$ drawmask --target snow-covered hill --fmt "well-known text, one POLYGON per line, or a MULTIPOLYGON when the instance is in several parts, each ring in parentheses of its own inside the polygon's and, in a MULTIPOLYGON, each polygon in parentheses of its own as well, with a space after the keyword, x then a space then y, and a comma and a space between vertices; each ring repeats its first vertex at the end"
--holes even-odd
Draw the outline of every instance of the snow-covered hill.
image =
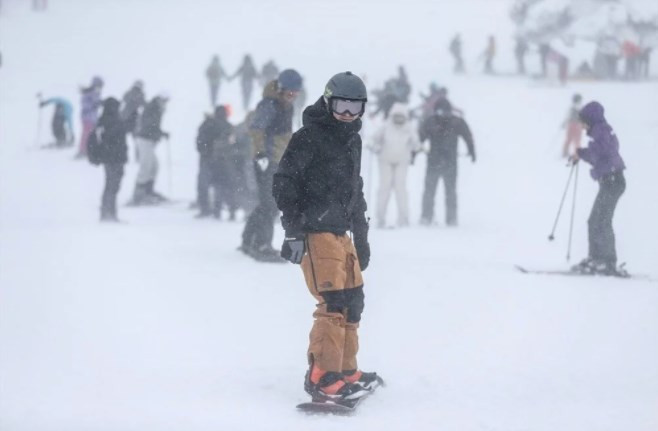
MULTIPOLYGON (((615 218, 619 255, 632 271, 658 277, 657 133, 655 83, 572 83, 565 87, 549 87, 515 77, 483 77, 475 60, 490 32, 499 38, 498 70, 512 70, 513 28, 507 17, 509 2, 485 0, 389 3, 374 1, 292 1, 190 2, 134 0, 52 1, 48 13, 32 14, 22 2, 4 0, 0 22, 0 236, 0 429, 4 431, 65 430, 413 430, 652 431, 658 428, 658 284, 645 281, 531 276, 514 272, 516 262, 535 268, 563 268, 569 221, 564 214, 554 244, 546 241, 569 170, 558 157, 561 141, 560 125, 573 92, 602 101, 621 141, 629 182, 615 218), (184 202, 193 198, 197 162, 193 139, 208 103, 203 71, 212 53, 219 53, 226 68, 234 69, 245 51, 250 51, 259 65, 272 56, 281 66, 298 68, 306 78, 311 101, 333 73, 347 69, 366 74, 371 85, 379 85, 403 62, 418 92, 432 80, 448 86, 454 103, 464 110, 475 136, 479 159, 474 166, 465 157, 460 166, 460 226, 371 231, 372 261, 366 273, 366 308, 362 325, 360 365, 379 372, 389 383, 350 418, 301 416, 293 406, 306 399, 302 386, 313 302, 296 266, 257 264, 236 252, 242 224, 195 220, 184 202), (167 190, 168 169, 161 173, 160 187, 182 203, 160 208, 119 210, 127 224, 108 226, 97 223, 102 172, 87 163, 72 161, 73 153, 35 150, 36 93, 66 96, 77 103, 77 88, 95 74, 104 75, 107 95, 121 95, 136 78, 144 79, 149 96, 164 88, 173 96, 163 126, 172 133, 172 190, 167 190), (462 32, 469 75, 453 77, 447 42, 456 31, 462 32)), ((586 218, 597 189, 581 165, 573 254, 578 258, 586 254, 586 218)), ((420 157, 410 176, 412 220, 418 220, 425 160, 420 157)), ((129 164, 119 200, 126 201, 132 190, 137 165, 129 164)), ((235 82, 223 89, 223 99, 238 106, 239 86, 235 82)), ((374 163, 364 159, 364 178, 375 183, 374 163)), ((42 141, 47 134, 48 120, 43 119, 42 141)), ((366 123, 366 136, 377 126, 366 123)))

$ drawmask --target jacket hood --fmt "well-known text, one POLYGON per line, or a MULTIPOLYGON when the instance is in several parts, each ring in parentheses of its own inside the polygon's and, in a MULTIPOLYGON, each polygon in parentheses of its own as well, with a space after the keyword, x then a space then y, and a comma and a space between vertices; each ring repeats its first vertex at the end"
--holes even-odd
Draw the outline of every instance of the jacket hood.
POLYGON ((318 126, 335 129, 339 133, 357 133, 361 128, 362 123, 360 118, 350 123, 340 121, 335 119, 328 110, 325 102, 324 97, 320 97, 314 104, 307 107, 303 113, 303 123, 304 127, 318 126))
POLYGON ((103 101, 103 115, 118 115, 119 111, 120 103, 116 98, 110 97, 103 101))
POLYGON ((606 122, 604 115, 604 108, 599 102, 593 101, 587 104, 580 110, 579 115, 580 120, 588 126, 592 126, 596 124, 606 122))

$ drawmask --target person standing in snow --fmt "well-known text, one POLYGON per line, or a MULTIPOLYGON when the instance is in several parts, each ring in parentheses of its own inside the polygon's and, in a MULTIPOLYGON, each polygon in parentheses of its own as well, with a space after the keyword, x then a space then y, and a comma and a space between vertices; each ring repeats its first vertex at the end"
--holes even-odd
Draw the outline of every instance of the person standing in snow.
POLYGON ((582 97, 580 94, 575 94, 572 99, 572 104, 563 125, 566 130, 566 135, 562 153, 563 158, 567 158, 575 154, 580 147, 582 135, 583 127, 579 116, 581 107, 582 97))
POLYGON ((517 62, 517 73, 521 75, 525 75, 526 73, 525 61, 525 57, 528 51, 528 46, 527 42, 524 38, 520 36, 516 38, 516 42, 514 50, 514 54, 517 62))
POLYGON ((145 107, 140 120, 138 129, 135 135, 135 143, 139 157, 139 170, 137 176, 135 190, 130 205, 138 206, 143 205, 150 205, 160 203, 167 200, 164 196, 154 190, 154 186, 158 171, 159 164, 155 150, 157 144, 162 138, 169 139, 169 134, 161 129, 161 123, 165 108, 168 101, 168 96, 164 94, 160 94, 151 100, 145 107))
POLYGON ((118 222, 116 201, 124 171, 124 166, 127 162, 127 150, 126 135, 128 131, 127 125, 122 119, 119 111, 120 103, 117 99, 110 97, 103 102, 103 111, 93 132, 89 139, 96 141, 91 145, 100 147, 99 162, 103 165, 105 173, 105 185, 101 201, 101 210, 100 221, 105 222, 118 222))
POLYGON ((492 34, 488 39, 487 46, 481 57, 484 58, 484 74, 493 74, 494 72, 493 65, 493 61, 495 57, 496 53, 496 44, 495 39, 492 34))
POLYGON ((279 252, 272 247, 272 242, 274 231, 274 223, 278 213, 277 205, 272 196, 272 179, 292 134, 293 103, 302 86, 302 77, 298 72, 292 69, 286 69, 280 73, 277 79, 270 82, 263 91, 263 98, 259 103, 256 108, 250 130, 253 148, 253 161, 259 196, 259 203, 249 216, 242 235, 242 243, 239 250, 259 261, 274 262, 282 262, 279 252))
POLYGON ((348 403, 363 396, 383 382, 376 374, 360 371, 357 363, 358 341, 357 331, 364 307, 364 285, 362 273, 368 266, 370 258, 370 247, 368 241, 368 224, 365 216, 366 206, 360 169, 362 145, 359 132, 367 98, 366 87, 361 79, 349 71, 332 76, 322 96, 304 111, 304 126, 294 134, 276 173, 272 190, 278 206, 283 213, 281 220, 286 233, 280 256, 293 263, 300 264, 309 290, 317 302, 307 357, 309 364, 304 386, 315 402, 327 402, 348 403))
POLYGON ((456 34, 450 43, 449 48, 451 54, 455 62, 454 69, 454 73, 460 74, 465 72, 462 54, 462 45, 461 38, 460 34, 456 34))
POLYGON ((82 128, 78 153, 75 158, 85 158, 87 154, 87 142, 89 135, 96 125, 98 118, 98 110, 102 103, 101 94, 104 82, 100 77, 96 76, 93 78, 90 86, 81 90, 81 116, 82 128))
POLYGON ((255 67, 251 56, 247 54, 244 58, 243 62, 239 69, 229 78, 232 79, 240 75, 241 88, 242 92, 243 108, 245 112, 249 110, 254 81, 258 78, 258 73, 255 67))
POLYGON ((54 147, 61 148, 73 146, 74 136, 72 121, 72 115, 73 107, 69 101, 60 97, 56 97, 54 98, 50 98, 40 102, 39 107, 42 108, 47 105, 54 104, 55 108, 53 115, 51 126, 52 126, 52 132, 55 139, 54 147))
POLYGON ((625 165, 619 153, 619 141, 613 129, 605 119, 603 106, 599 102, 593 101, 585 105, 580 112, 580 119, 585 126, 590 140, 587 147, 578 149, 574 159, 574 163, 581 159, 592 165, 591 174, 592 178, 599 183, 599 191, 594 202, 588 221, 589 256, 571 269, 575 271, 590 274, 617 275, 623 274, 623 270, 617 269, 617 256, 612 221, 617 204, 626 187, 626 183, 624 175, 625 165))
POLYGON ((446 99, 441 99, 436 105, 434 114, 422 122, 419 130, 420 142, 430 140, 430 147, 428 155, 425 182, 425 187, 423 195, 421 225, 432 225, 434 217, 434 207, 436 190, 439 179, 443 178, 445 190, 446 216, 446 226, 456 226, 458 222, 457 213, 457 192, 456 188, 458 165, 458 141, 460 137, 465 141, 468 149, 468 154, 474 164, 476 157, 472 134, 465 120, 453 114, 450 102, 446 99))
POLYGON ((379 228, 386 228, 386 215, 390 193, 395 192, 398 214, 397 225, 401 227, 408 226, 409 222, 408 209, 408 198, 406 180, 408 168, 411 162, 412 154, 420 150, 420 146, 413 129, 407 111, 407 105, 396 103, 392 108, 389 116, 379 131, 375 134, 372 149, 378 156, 379 162, 379 184, 377 208, 377 223, 379 228))
POLYGON ((123 105, 120 112, 122 119, 126 124, 127 129, 130 133, 134 133, 136 130, 137 124, 141 109, 146 105, 146 100, 143 81, 137 80, 129 90, 123 95, 123 105))
POLYGON ((264 87, 279 76, 279 69, 276 65, 273 60, 269 60, 268 62, 263 65, 260 75, 260 82, 262 87, 264 87))
POLYGON ((210 97, 211 105, 213 108, 217 106, 217 102, 221 85, 221 81, 228 78, 228 76, 223 68, 220 63, 219 55, 214 55, 209 66, 207 67, 206 72, 206 76, 208 80, 210 92, 210 97))

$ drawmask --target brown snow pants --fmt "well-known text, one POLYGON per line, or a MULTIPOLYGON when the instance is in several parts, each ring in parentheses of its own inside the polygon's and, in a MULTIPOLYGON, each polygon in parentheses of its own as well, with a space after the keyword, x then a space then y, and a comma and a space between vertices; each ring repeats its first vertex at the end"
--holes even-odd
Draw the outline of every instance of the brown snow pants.
POLYGON ((302 261, 301 265, 309 291, 318 302, 313 316, 315 320, 310 333, 310 343, 308 351, 309 360, 313 360, 315 365, 324 371, 340 372, 357 369, 358 336, 357 331, 364 303, 362 275, 354 245, 349 235, 336 235, 332 233, 309 233, 306 239, 307 252, 302 261))

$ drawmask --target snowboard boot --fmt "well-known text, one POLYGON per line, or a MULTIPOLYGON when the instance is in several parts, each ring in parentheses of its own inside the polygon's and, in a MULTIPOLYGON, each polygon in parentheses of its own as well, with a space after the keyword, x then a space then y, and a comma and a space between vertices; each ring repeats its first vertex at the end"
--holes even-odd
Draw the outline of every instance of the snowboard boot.
POLYGON ((337 404, 350 405, 369 393, 370 391, 357 384, 350 383, 345 380, 343 374, 338 372, 325 372, 318 367, 312 364, 306 373, 304 385, 305 391, 311 395, 313 402, 332 402, 337 404))
POLYGON ((348 383, 360 385, 364 389, 369 391, 373 391, 380 386, 384 386, 384 382, 382 378, 378 376, 375 372, 365 372, 358 370, 351 370, 347 371, 343 371, 343 377, 348 383))

